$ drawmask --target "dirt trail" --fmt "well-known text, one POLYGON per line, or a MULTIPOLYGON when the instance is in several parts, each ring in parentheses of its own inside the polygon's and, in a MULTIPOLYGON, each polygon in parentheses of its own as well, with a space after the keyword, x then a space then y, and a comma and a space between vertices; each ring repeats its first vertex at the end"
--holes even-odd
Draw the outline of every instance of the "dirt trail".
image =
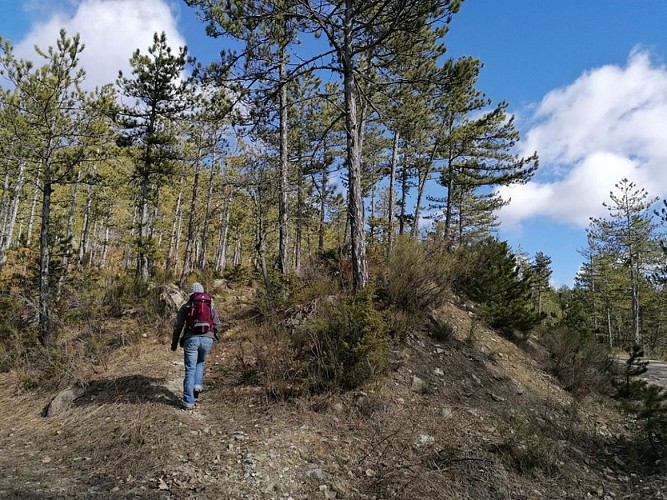
MULTIPOLYGON (((196 410, 186 412, 179 407, 183 372, 182 351, 170 352, 168 333, 141 339, 140 343, 121 350, 105 369, 85 380, 86 392, 66 412, 46 419, 43 413, 54 393, 50 391, 37 398, 34 393, 17 393, 19 381, 4 373, 0 379, 3 403, 0 409, 0 419, 3 423, 0 438, 0 498, 200 498, 203 491, 207 492, 205 498, 257 498, 257 486, 250 479, 257 476, 248 444, 267 432, 261 422, 266 421, 258 388, 239 385, 234 368, 239 333, 244 327, 243 317, 251 306, 232 299, 222 302, 218 307, 225 318, 232 318, 231 325, 222 342, 216 344, 207 363, 206 387, 196 410)), ((276 428, 268 438, 276 439, 276 428)))

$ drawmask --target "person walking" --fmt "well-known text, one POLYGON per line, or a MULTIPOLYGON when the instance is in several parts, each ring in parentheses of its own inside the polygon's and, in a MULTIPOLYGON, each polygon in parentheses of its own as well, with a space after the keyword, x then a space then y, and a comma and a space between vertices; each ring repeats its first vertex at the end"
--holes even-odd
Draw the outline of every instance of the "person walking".
POLYGON ((203 383, 205 362, 217 337, 217 333, 221 323, 217 312, 212 303, 211 296, 205 292, 203 286, 197 282, 190 287, 189 300, 180 307, 175 320, 171 345, 171 350, 176 351, 179 345, 184 348, 184 364, 185 372, 183 384, 183 397, 181 401, 182 408, 187 409, 194 408, 200 392, 204 389, 203 383))

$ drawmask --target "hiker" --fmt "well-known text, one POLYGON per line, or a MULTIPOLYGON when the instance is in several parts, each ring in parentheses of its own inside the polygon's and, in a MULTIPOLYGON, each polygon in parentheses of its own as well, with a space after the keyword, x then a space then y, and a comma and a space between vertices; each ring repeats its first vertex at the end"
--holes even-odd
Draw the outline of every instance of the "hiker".
POLYGON ((189 300, 180 307, 175 321, 172 338, 171 350, 175 352, 179 345, 184 348, 184 362, 185 372, 183 384, 183 397, 180 403, 184 409, 193 409, 197 399, 204 388, 203 382, 205 361, 212 347, 213 342, 218 339, 217 334, 220 327, 220 319, 212 303, 210 295, 204 292, 203 286, 199 283, 194 283, 190 289, 189 300))

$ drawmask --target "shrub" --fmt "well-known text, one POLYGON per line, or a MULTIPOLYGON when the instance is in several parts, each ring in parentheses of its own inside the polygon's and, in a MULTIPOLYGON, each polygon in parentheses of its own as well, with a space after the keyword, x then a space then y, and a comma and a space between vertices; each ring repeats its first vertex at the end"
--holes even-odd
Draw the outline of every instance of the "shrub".
POLYGON ((385 268, 384 279, 384 288, 390 303, 410 313, 421 314, 437 308, 442 305, 447 298, 451 288, 452 272, 454 265, 454 257, 442 247, 434 244, 422 243, 411 238, 399 239, 390 256, 385 268))
POLYGON ((642 396, 640 400, 629 408, 635 414, 637 419, 641 424, 646 438, 651 446, 652 458, 656 459, 664 459, 667 454, 667 390, 654 385, 647 385, 642 391, 642 396))
POLYGON ((539 472, 551 477, 558 473, 559 464, 562 460, 562 450, 557 441, 547 437, 535 417, 520 414, 514 420, 509 428, 502 433, 504 437, 500 443, 496 445, 496 450, 504 455, 514 469, 523 474, 532 474, 539 472))
POLYGON ((632 345, 626 349, 628 357, 618 377, 612 381, 617 391, 617 397, 625 399, 641 399, 643 390, 646 386, 646 382, 640 379, 634 378, 645 373, 649 362, 643 359, 644 353, 642 348, 637 345, 632 345))
POLYGON ((642 446, 641 458, 650 463, 665 466, 664 459, 667 454, 667 390, 660 387, 635 378, 647 371, 648 361, 643 360, 643 351, 640 346, 634 345, 627 350, 629 356, 619 377, 615 382, 617 389, 617 396, 621 398, 621 406, 623 410, 634 416, 641 426, 645 440, 649 443, 649 447, 642 446))
POLYGON ((564 326, 549 330, 543 335, 542 340, 550 355, 550 372, 560 380, 565 389, 576 394, 583 394, 588 393, 592 390, 603 390, 608 388, 610 380, 609 373, 613 362, 609 355, 609 349, 604 345, 599 343, 591 333, 579 331, 564 326))
POLYGON ((17 366, 23 364, 30 353, 38 344, 34 305, 25 290, 21 290, 21 283, 18 277, 3 280, 0 284, 0 329, 0 371, 8 371, 17 366))
POLYGON ((380 313, 374 309, 372 286, 354 294, 322 305, 313 318, 296 330, 293 339, 296 352, 296 359, 302 363, 310 381, 311 389, 315 391, 338 387, 348 389, 355 387, 386 369, 388 363, 389 339, 386 326, 380 313))
POLYGON ((463 266, 466 272, 459 275, 455 283, 456 289, 480 305, 486 320, 490 326, 506 334, 512 334, 516 331, 526 333, 543 319, 544 315, 531 309, 530 284, 527 276, 521 276, 516 259, 507 243, 488 238, 471 249, 466 257, 468 264, 463 266))

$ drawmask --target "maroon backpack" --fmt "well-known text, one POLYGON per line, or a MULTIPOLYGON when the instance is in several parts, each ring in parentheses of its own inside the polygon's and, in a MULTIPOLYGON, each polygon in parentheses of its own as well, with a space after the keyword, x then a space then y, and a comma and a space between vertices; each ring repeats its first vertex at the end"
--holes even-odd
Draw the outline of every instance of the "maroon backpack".
POLYGON ((193 334, 198 335, 206 334, 214 331, 213 324, 213 316, 211 306, 211 296, 206 293, 193 293, 190 297, 189 302, 190 306, 186 318, 187 327, 193 334))

